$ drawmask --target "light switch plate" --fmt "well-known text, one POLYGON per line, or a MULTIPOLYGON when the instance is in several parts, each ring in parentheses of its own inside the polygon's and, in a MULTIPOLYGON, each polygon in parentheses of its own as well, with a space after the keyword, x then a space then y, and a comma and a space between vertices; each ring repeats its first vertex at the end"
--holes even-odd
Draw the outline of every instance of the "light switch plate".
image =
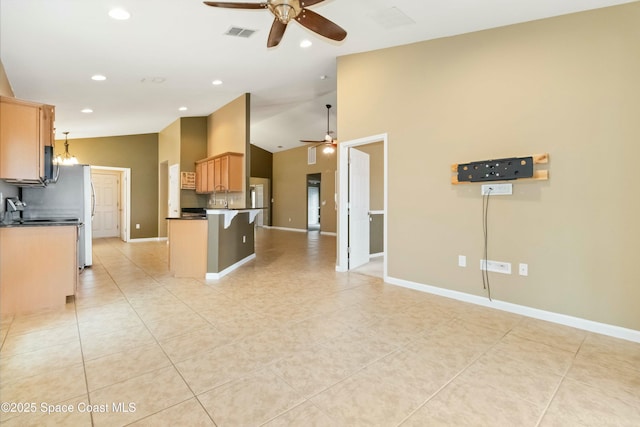
POLYGON ((461 267, 466 267, 466 256, 462 255, 459 255, 458 260, 458 266, 461 267))

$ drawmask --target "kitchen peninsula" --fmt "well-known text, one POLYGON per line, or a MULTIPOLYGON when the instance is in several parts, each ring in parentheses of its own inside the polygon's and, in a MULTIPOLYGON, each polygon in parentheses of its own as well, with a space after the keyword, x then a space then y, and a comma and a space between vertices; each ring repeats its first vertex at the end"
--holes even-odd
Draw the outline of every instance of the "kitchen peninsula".
POLYGON ((211 279, 219 279, 249 261, 255 258, 254 229, 254 220, 261 209, 206 209, 206 215, 175 218, 168 218, 169 262, 169 270, 177 277, 191 277, 211 279))

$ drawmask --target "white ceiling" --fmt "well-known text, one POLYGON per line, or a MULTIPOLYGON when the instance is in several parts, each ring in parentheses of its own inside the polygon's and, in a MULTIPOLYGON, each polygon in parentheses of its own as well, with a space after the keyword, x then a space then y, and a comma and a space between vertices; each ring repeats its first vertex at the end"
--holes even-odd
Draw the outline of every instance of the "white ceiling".
MULTIPOLYGON (((339 44, 318 36, 295 23, 290 23, 281 44, 277 48, 267 49, 266 42, 273 17, 268 11, 211 8, 196 0, 0 0, 0 55, 16 97, 56 105, 56 137, 61 139, 63 131, 69 131, 71 138, 107 136, 158 132, 181 116, 205 116, 246 92, 252 93, 251 142, 272 152, 300 146, 299 139, 323 139, 326 128, 326 104, 336 105, 336 60, 338 56, 448 36, 628 2, 615 0, 327 0, 310 8, 346 29, 349 36, 339 44), (230 37, 223 34, 232 26, 259 30, 248 39, 230 37), (107 14, 114 6, 129 10, 131 18, 125 21, 112 20, 107 14), (106 75, 107 81, 95 82, 89 78, 96 73, 106 75), (309 39, 314 44, 305 50, 299 47, 301 39, 309 39), (390 18, 402 17, 402 12, 415 22, 408 24, 390 18), (93 114, 80 113, 83 108, 93 108, 93 114), (214 79, 224 80, 221 86, 211 85, 214 79), (177 111, 180 106, 188 106, 188 112, 177 111), (158 77, 163 83, 151 82, 158 77)), ((331 129, 336 130, 336 108, 332 108, 331 129)))

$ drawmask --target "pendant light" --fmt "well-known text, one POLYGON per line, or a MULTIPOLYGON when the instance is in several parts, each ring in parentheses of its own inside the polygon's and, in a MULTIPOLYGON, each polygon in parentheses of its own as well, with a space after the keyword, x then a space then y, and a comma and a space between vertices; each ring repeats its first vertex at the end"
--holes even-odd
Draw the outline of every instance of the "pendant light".
POLYGON ((58 155, 55 159, 55 163, 59 165, 71 165, 78 164, 77 158, 69 153, 69 148, 68 137, 69 131, 63 132, 65 136, 65 144, 64 142, 65 150, 62 155, 58 155))

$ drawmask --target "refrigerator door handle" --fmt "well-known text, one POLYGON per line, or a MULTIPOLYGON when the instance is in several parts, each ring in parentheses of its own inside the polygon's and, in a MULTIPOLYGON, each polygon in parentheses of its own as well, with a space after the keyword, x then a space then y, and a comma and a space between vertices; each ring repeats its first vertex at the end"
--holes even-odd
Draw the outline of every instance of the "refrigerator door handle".
POLYGON ((92 204, 91 209, 91 218, 93 221, 94 215, 95 217, 96 198, 95 190, 92 180, 91 183, 91 200, 92 204))

